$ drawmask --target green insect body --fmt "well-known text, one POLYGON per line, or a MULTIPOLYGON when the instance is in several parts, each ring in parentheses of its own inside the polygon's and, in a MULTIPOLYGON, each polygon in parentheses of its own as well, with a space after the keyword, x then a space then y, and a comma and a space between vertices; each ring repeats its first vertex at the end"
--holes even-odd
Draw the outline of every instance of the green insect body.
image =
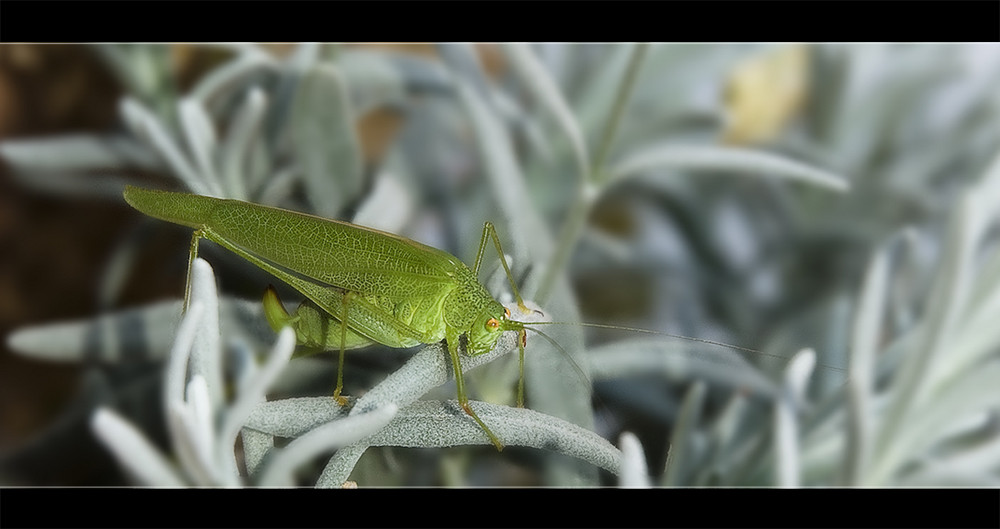
MULTIPOLYGON (((293 326, 300 344, 327 349, 339 349, 341 354, 335 397, 342 401, 343 351, 376 343, 402 348, 445 340, 455 373, 459 402, 499 450, 503 445, 473 411, 465 394, 459 355, 460 336, 465 336, 465 353, 473 356, 490 352, 503 331, 519 331, 522 377, 519 389, 519 405, 523 400, 523 367, 524 325, 509 319, 509 312, 486 291, 477 278, 488 236, 492 238, 506 270, 502 249, 491 223, 486 223, 473 270, 448 253, 393 234, 347 223, 257 204, 182 193, 149 190, 127 186, 123 196, 131 206, 149 216, 195 229, 189 260, 195 261, 199 240, 205 237, 242 257, 296 289, 308 299, 290 316, 271 288, 264 295, 264 311, 272 327, 293 326)), ((511 279, 519 305, 524 306, 511 279)))

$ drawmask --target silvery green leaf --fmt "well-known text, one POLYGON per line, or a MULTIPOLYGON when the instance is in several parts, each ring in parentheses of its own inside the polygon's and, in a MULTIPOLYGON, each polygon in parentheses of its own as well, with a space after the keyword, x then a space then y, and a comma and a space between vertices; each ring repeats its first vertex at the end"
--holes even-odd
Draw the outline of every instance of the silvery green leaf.
POLYGON ((646 460, 642 446, 638 438, 630 432, 624 432, 620 437, 619 443, 622 454, 621 472, 619 478, 619 486, 623 488, 647 488, 651 486, 646 460))
POLYGON ((250 428, 243 428, 241 431, 241 436, 244 454, 245 465, 249 476, 255 476, 258 472, 263 461, 266 455, 273 447, 273 436, 250 428))
POLYGON ((280 63, 278 87, 272 91, 273 97, 264 126, 266 143, 272 147, 276 157, 293 152, 295 148, 293 144, 294 126, 290 125, 293 120, 294 106, 298 97, 302 76, 311 68, 318 64, 319 52, 319 45, 315 43, 301 43, 280 63))
POLYGON ((804 349, 794 356, 786 370, 782 398, 775 401, 775 440, 777 485, 783 487, 795 487, 799 485, 801 472, 799 459, 798 422, 797 416, 801 408, 802 399, 809 378, 815 365, 815 353, 810 349, 804 349))
POLYGON ((204 377, 199 374, 194 374, 188 383, 186 393, 186 401, 180 416, 184 423, 185 436, 198 466, 203 469, 207 480, 204 484, 218 484, 222 482, 217 472, 217 466, 215 462, 215 437, 212 404, 209 400, 207 384, 204 377))
POLYGON ((963 323, 969 328, 977 327, 981 323, 992 322, 992 314, 1000 308, 1000 251, 993 251, 988 257, 984 257, 984 261, 979 268, 979 272, 976 276, 970 299, 962 316, 963 323))
POLYGON ((46 172, 14 173, 13 177, 26 188, 42 192, 77 199, 85 197, 93 197, 112 202, 120 202, 123 188, 129 184, 135 185, 135 181, 127 177, 108 173, 83 174, 68 172, 46 172))
POLYGON ((396 106, 405 102, 407 89, 402 73, 392 62, 387 54, 361 49, 347 49, 341 54, 337 63, 348 87, 351 98, 351 106, 356 114, 360 116, 373 109, 385 106, 396 106))
POLYGON ((173 401, 168 404, 168 408, 166 416, 168 429, 171 439, 171 447, 188 479, 197 486, 211 486, 216 485, 212 471, 212 464, 202 454, 197 443, 196 427, 192 415, 192 411, 183 401, 173 401))
POLYGON ((292 53, 287 56, 285 60, 289 68, 298 72, 303 72, 315 65, 320 59, 322 48, 321 44, 316 42, 304 42, 298 44, 295 48, 292 53))
MULTIPOLYGON (((562 350, 558 349, 546 340, 531 333, 525 353, 525 371, 526 397, 534 410, 564 419, 587 429, 593 428, 594 423, 589 366, 586 358, 581 328, 569 325, 544 325, 544 331, 562 350)), ((560 276, 558 287, 541 312, 523 315, 514 303, 508 306, 513 318, 529 322, 533 319, 545 320, 552 314, 564 321, 579 321, 579 313, 566 278, 560 276)), ((550 461, 546 473, 546 483, 573 486, 593 486, 597 484, 599 476, 594 468, 575 461, 562 459, 550 461)))
POLYGON ((198 171, 215 196, 222 196, 222 183, 216 170, 218 147, 217 135, 210 117, 197 99, 185 98, 180 101, 178 105, 180 122, 188 148, 192 154, 198 171))
POLYGON ((1000 309, 1000 291, 994 290, 990 295, 989 304, 970 312, 969 319, 959 322, 952 341, 949 345, 950 349, 947 362, 941 366, 939 384, 946 384, 954 382, 964 373, 976 368, 989 360, 996 352, 996 345, 1000 340, 1000 326, 996 326, 996 315, 1000 309))
POLYGON ((970 468, 956 468, 946 463, 930 461, 924 464, 927 466, 901 478, 898 483, 901 487, 934 487, 938 488, 947 487, 988 488, 995 488, 997 480, 995 474, 986 467, 970 468))
POLYGON ((1000 463, 1000 436, 994 434, 992 437, 953 455, 941 459, 937 462, 941 467, 955 469, 967 472, 988 469, 996 469, 1000 463))
POLYGON ((501 47, 522 81, 545 106, 552 113, 558 124, 569 140, 582 181, 589 181, 589 164, 590 158, 580 126, 559 89, 552 78, 526 44, 512 43, 501 47))
POLYGON ((255 48, 246 48, 245 52, 240 54, 222 66, 211 71, 191 90, 189 98, 203 102, 202 104, 211 108, 215 100, 219 98, 221 94, 231 91, 249 77, 263 70, 274 67, 274 61, 267 53, 255 48))
POLYGON ((304 357, 289 363, 274 383, 270 391, 281 394, 294 394, 304 387, 324 387, 329 386, 331 381, 336 379, 337 366, 329 361, 328 358, 304 357))
POLYGON ((859 169, 859 165, 881 131, 878 123, 884 121, 887 96, 900 93, 899 84, 905 81, 901 78, 894 83, 893 89, 875 88, 877 82, 891 82, 884 73, 888 70, 889 50, 886 45, 872 45, 861 47, 843 47, 843 84, 838 93, 837 112, 832 112, 828 135, 830 145, 836 152, 834 159, 841 161, 841 167, 859 169))
POLYGON ((219 436, 222 446, 228 450, 233 445, 240 430, 247 422, 253 411, 265 398, 265 394, 290 359, 295 347, 295 332, 289 328, 285 328, 280 332, 277 340, 269 355, 266 363, 263 368, 257 371, 252 379, 242 388, 236 401, 226 410, 219 436))
POLYGON ((558 87, 567 84, 568 69, 571 65, 573 48, 569 46, 565 46, 558 43, 536 43, 531 46, 534 49, 540 63, 549 73, 558 87))
POLYGON ((595 379, 622 377, 642 373, 657 373, 680 381, 697 379, 739 388, 769 397, 778 394, 774 384, 765 377, 734 350, 715 346, 708 348, 698 344, 688 343, 675 338, 651 338, 622 340, 588 349, 587 355, 592 375, 595 379))
POLYGON ((158 349, 161 356, 173 340, 180 317, 180 301, 160 303, 145 307, 100 315, 93 319, 38 325, 19 329, 8 335, 7 342, 11 350, 29 357, 54 361, 82 361, 87 358, 93 358, 105 362, 116 362, 128 359, 146 360, 156 358, 153 354, 158 349))
POLYGON ((399 73, 404 81, 407 93, 421 95, 452 94, 451 76, 444 66, 438 60, 405 53, 395 53, 387 54, 387 58, 399 73))
POLYGON ((358 462, 367 449, 368 445, 354 444, 341 449, 329 460, 316 484, 316 488, 341 488, 347 481, 358 462))
POLYGON ((27 140, 8 140, 0 143, 0 155, 12 168, 12 176, 27 187, 46 192, 74 196, 93 196, 120 201, 123 186, 129 182, 129 177, 113 174, 107 170, 137 169, 155 171, 162 170, 162 165, 156 155, 143 145, 128 137, 117 135, 100 136, 68 135, 59 137, 27 140), (82 171, 103 170, 98 173, 81 174, 82 171))
POLYGON ((174 95, 177 90, 176 82, 173 76, 172 53, 169 47, 158 44, 105 44, 94 44, 92 48, 96 51, 98 56, 103 59, 130 94, 152 105, 158 114, 165 119, 171 119, 170 114, 173 110, 174 95))
POLYGON ((210 477, 197 461, 194 450, 191 445, 186 416, 188 412, 185 404, 184 393, 187 377, 187 365, 198 330, 199 321, 205 309, 202 300, 193 300, 177 330, 175 341, 168 356, 163 393, 163 404, 168 422, 168 429, 173 449, 181 459, 182 465, 189 473, 194 473, 190 477, 204 484, 210 484, 210 477))
POLYGON ((115 75, 120 82, 131 92, 141 95, 148 95, 155 85, 156 78, 155 71, 151 73, 149 68, 143 68, 136 58, 137 52, 146 54, 150 52, 161 51, 151 46, 142 45, 136 46, 125 46, 121 44, 100 43, 93 45, 93 49, 115 75))
POLYGON ((214 413, 223 402, 223 381, 220 354, 219 299, 213 270, 206 260, 199 258, 193 263, 191 285, 191 302, 202 304, 202 313, 198 320, 190 355, 190 368, 192 375, 204 375, 210 394, 211 400, 215 407, 214 413))
POLYGON ((680 412, 670 437, 668 464, 661 482, 661 486, 677 486, 685 484, 685 477, 692 469, 694 462, 689 459, 695 456, 692 444, 697 434, 708 386, 701 380, 693 382, 686 393, 680 412))
MULTIPOLYGON (((359 398, 352 409, 351 414, 363 413, 393 403, 402 408, 415 401, 431 389, 443 384, 452 377, 450 357, 442 342, 425 346, 402 367, 388 376, 380 383, 359 398)), ((476 356, 460 355, 463 373, 478 366, 492 361, 504 355, 517 350, 517 332, 506 332, 499 338, 492 352, 476 356)))
POLYGON ((261 148, 265 147, 258 142, 261 135, 261 128, 268 102, 266 94, 259 88, 255 86, 247 91, 245 98, 233 117, 220 150, 221 156, 220 164, 227 196, 242 200, 250 199, 248 165, 251 147, 256 144, 261 148))
POLYGON ((636 87, 636 81, 644 63, 650 46, 649 43, 638 43, 630 52, 628 63, 614 92, 613 104, 609 107, 606 120, 602 127, 602 133, 595 149, 593 164, 596 172, 594 181, 603 183, 608 177, 605 166, 619 135, 619 130, 632 100, 636 87))
MULTIPOLYGON (((980 178, 976 186, 983 197, 993 197, 1000 196, 1000 153, 999 151, 987 167, 980 178)), ((992 215, 983 220, 987 223, 997 222, 1000 215, 994 208, 987 213, 992 215)))
POLYGON ((99 408, 92 417, 91 425, 95 435, 110 449, 116 460, 143 484, 149 486, 157 486, 178 487, 183 485, 182 480, 166 460, 148 440, 128 422, 109 409, 99 408))
MULTIPOLYGON (((514 241, 514 245, 506 250, 514 255, 516 262, 533 262, 529 255, 535 260, 546 258, 551 251, 552 246, 551 237, 537 212, 523 198, 529 195, 508 135, 490 109, 476 92, 462 80, 456 78, 455 87, 475 132, 475 141, 496 199, 504 218, 507 236, 514 241)), ((537 288, 527 284, 522 295, 530 298, 537 288)))
POLYGON ((935 382, 932 371, 936 359, 944 345, 944 340, 950 335, 961 307, 967 300, 972 275, 968 270, 977 238, 979 209, 975 193, 967 192, 956 208, 951 218, 943 261, 937 275, 925 315, 925 323, 922 328, 923 334, 916 347, 904 360, 897 375, 897 381, 891 389, 889 406, 886 411, 886 420, 880 425, 876 448, 877 458, 881 459, 892 443, 898 436, 904 422, 909 419, 914 407, 922 403, 927 396, 929 386, 935 382))
MULTIPOLYGON (((739 61, 754 52, 754 46, 718 46, 691 44, 651 44, 638 43, 615 78, 619 84, 628 78, 630 68, 638 73, 626 105, 622 109, 622 117, 613 148, 608 151, 614 158, 628 147, 645 144, 652 138, 685 138, 687 143, 716 141, 725 122, 725 85, 730 73, 739 61), (638 63, 634 58, 643 47, 648 47, 647 56, 638 63)), ((622 97, 613 91, 609 100, 597 115, 596 127, 587 127, 586 131, 602 133, 614 112, 612 102, 622 97)))
MULTIPOLYGON (((131 270, 135 266, 141 251, 154 229, 155 223, 152 219, 145 219, 127 231, 110 251, 106 260, 106 264, 97 281, 98 287, 98 306, 102 312, 117 305, 117 301, 131 274, 131 270)), ((123 188, 116 189, 115 198, 116 202, 121 200, 123 188)))
POLYGON ((243 337, 235 337, 227 340, 227 353, 226 359, 227 367, 227 372, 231 373, 235 390, 237 394, 243 394, 257 376, 261 368, 257 366, 256 355, 247 342, 243 337))
POLYGON ((411 196, 399 181, 397 177, 390 173, 382 172, 375 179, 374 189, 366 195, 352 221, 356 224, 381 230, 391 233, 399 233, 405 227, 415 208, 411 196))
POLYGON ((717 483, 709 480, 723 479, 731 472, 737 450, 736 443, 740 427, 746 415, 748 400, 742 392, 734 392, 726 406, 712 426, 710 443, 711 447, 707 459, 709 463, 693 485, 698 486, 704 486, 717 483))
POLYGON ((331 397, 300 397, 261 402, 255 407, 247 419, 244 426, 262 432, 279 437, 292 438, 297 437, 323 424, 345 418, 351 409, 340 405, 331 397))
POLYGON ((295 139, 293 144, 304 171, 308 199, 316 213, 331 218, 336 217, 344 206, 359 196, 364 184, 361 154, 355 130, 355 116, 349 105, 347 88, 340 73, 330 64, 322 64, 304 71, 295 99, 291 125, 295 139))
MULTIPOLYGON (((158 302, 147 306, 102 314, 89 319, 35 325, 15 330, 7 336, 7 344, 14 352, 33 358, 62 362, 80 362, 90 359, 110 363, 157 360, 165 358, 174 340, 181 317, 181 301, 158 302)), ((222 307, 223 328, 239 330, 256 344, 269 343, 273 338, 273 333, 263 320, 260 302, 224 298, 222 307)))
POLYGON ((854 321, 851 350, 850 377, 847 383, 849 420, 845 465, 845 479, 848 484, 856 484, 867 465, 872 437, 872 423, 874 419, 873 394, 875 387, 875 358, 885 313, 885 302, 889 272, 888 257, 889 248, 883 247, 876 251, 867 271, 854 321))
POLYGON ((886 443, 866 475, 866 485, 879 485, 893 482, 896 473, 925 450, 939 441, 942 433, 947 432, 955 423, 966 420, 969 416, 996 409, 1000 404, 1000 393, 996 389, 996 381, 1000 375, 1000 365, 994 362, 972 371, 958 384, 949 385, 934 395, 933 405, 922 407, 921 413, 910 416, 908 421, 900 423, 897 436, 886 443))
POLYGON ((790 159, 760 151, 731 147, 680 145, 666 143, 645 148, 631 154, 616 165, 612 172, 613 178, 618 179, 635 177, 649 171, 663 169, 710 171, 764 176, 803 182, 831 190, 843 192, 849 188, 848 181, 833 174, 790 159))
POLYGON ((162 168, 156 158, 148 149, 131 138, 120 135, 106 135, 102 136, 75 134, 70 135, 24 140, 6 140, 0 143, 0 155, 15 171, 74 172, 98 169, 136 168, 154 170, 162 168))
POLYGON ((264 486, 289 486, 294 484, 293 473, 297 467, 322 453, 351 444, 361 439, 374 434, 387 425, 397 413, 398 409, 395 405, 390 403, 373 411, 352 416, 320 426, 297 438, 271 456, 262 472, 260 483, 264 486))
POLYGON ((211 195, 211 188, 202 175, 197 172, 169 134, 157 117, 137 101, 126 96, 120 103, 120 111, 124 120, 134 134, 149 144, 162 158, 178 178, 195 194, 211 195))
POLYGON ((636 43, 627 43, 609 47, 604 51, 606 58, 595 65, 595 70, 592 79, 581 88, 582 93, 577 99, 576 110, 582 130, 588 134, 588 139, 593 143, 602 131, 602 125, 613 104, 614 98, 635 48, 636 43))
POLYGON ((269 178, 264 182, 259 194, 259 199, 261 203, 274 204, 280 203, 290 196, 293 192, 298 179, 301 173, 301 169, 296 165, 291 165, 279 171, 269 178))
POLYGON ((492 112, 498 111, 494 106, 495 102, 490 98, 492 92, 490 83, 485 74, 475 45, 467 43, 445 43, 436 45, 437 51, 448 70, 455 74, 456 78, 464 80, 490 108, 492 112))
MULTIPOLYGON (((615 474, 621 471, 621 452, 607 441, 595 433, 563 420, 525 408, 515 408, 470 400, 471 406, 485 423, 509 446, 524 446, 554 451, 581 459, 615 474)), ((400 410, 396 417, 383 429, 358 443, 370 446, 441 447, 464 445, 491 445, 490 441, 480 427, 466 415, 456 401, 418 401, 400 410)))

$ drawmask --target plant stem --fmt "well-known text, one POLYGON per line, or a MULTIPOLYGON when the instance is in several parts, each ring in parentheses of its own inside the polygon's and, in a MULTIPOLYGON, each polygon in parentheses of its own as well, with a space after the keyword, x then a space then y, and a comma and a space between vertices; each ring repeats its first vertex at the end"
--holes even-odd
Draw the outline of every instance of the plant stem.
POLYGON ((557 249, 545 270, 541 283, 534 299, 539 304, 546 303, 554 290, 556 277, 563 269, 580 236, 586 219, 598 187, 607 180, 603 166, 608 155, 633 87, 638 76, 640 66, 648 48, 648 43, 640 43, 634 48, 622 82, 619 87, 599 149, 593 161, 589 172, 592 176, 593 182, 581 181, 577 188, 575 197, 562 229, 557 249))
POLYGON ((639 69, 649 47, 649 43, 639 43, 634 49, 625 73, 623 81, 616 96, 615 103, 608 122, 596 156, 593 162, 590 173, 596 184, 604 183, 608 176, 601 170, 609 153, 627 103, 638 75, 639 69))

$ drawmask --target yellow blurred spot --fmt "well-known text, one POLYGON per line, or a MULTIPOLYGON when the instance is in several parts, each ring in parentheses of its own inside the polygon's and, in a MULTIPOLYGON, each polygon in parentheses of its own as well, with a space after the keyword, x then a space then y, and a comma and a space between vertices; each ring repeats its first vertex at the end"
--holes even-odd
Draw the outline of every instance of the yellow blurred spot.
POLYGON ((347 481, 341 485, 342 490, 343 489, 356 489, 359 487, 358 486, 357 482, 353 481, 347 481))
POLYGON ((808 92, 808 51, 805 45, 789 45, 764 52, 748 59, 735 68, 727 84, 725 104, 728 116, 728 122, 723 135, 723 142, 733 144, 755 144, 767 142, 777 136, 801 107, 808 92))

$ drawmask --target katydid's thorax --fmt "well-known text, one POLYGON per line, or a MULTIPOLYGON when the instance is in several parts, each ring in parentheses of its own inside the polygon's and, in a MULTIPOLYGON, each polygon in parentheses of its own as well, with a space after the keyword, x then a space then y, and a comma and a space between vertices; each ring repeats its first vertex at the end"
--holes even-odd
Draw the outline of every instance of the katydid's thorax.
POLYGON ((498 321, 503 317, 504 307, 494 299, 466 266, 462 265, 462 271, 456 274, 456 287, 445 300, 443 314, 446 327, 450 327, 458 334, 465 334, 467 338, 466 352, 471 355, 483 354, 491 350, 499 335, 498 328, 487 325, 488 320, 498 321))

